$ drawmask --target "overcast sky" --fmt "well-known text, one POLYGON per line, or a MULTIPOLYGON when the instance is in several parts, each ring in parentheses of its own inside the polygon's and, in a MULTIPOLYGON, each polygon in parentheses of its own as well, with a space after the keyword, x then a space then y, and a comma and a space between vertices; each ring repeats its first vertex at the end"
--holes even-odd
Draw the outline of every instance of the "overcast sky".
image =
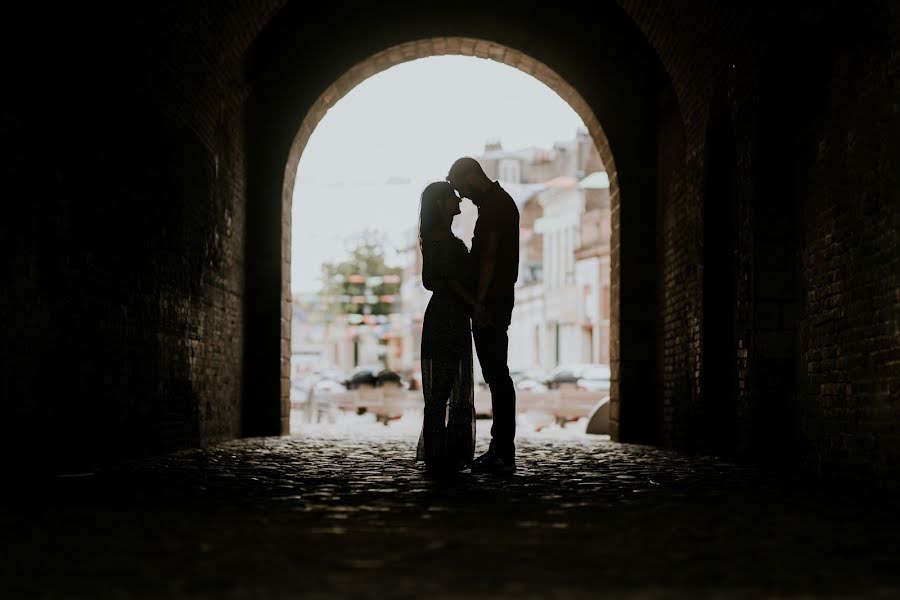
POLYGON ((485 59, 457 56, 441 56, 421 59, 398 65, 364 81, 334 105, 316 127, 301 156, 294 193, 292 249, 292 291, 317 291, 322 261, 341 259, 344 253, 344 238, 366 227, 383 230, 398 244, 403 232, 416 225, 419 195, 426 182, 443 179, 451 163, 460 156, 481 154, 486 140, 499 139, 506 150, 532 146, 550 147, 554 142, 570 139, 584 126, 580 118, 555 92, 529 75, 511 67, 485 59))

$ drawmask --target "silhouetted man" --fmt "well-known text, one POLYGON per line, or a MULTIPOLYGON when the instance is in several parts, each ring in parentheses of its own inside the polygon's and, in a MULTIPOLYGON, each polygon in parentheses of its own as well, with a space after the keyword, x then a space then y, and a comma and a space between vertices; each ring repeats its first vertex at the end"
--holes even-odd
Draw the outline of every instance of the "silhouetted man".
POLYGON ((473 334, 477 353, 484 378, 490 389, 493 415, 492 438, 489 450, 475 461, 473 471, 496 473, 510 473, 515 471, 515 389, 507 366, 508 344, 507 330, 510 324, 514 301, 514 287, 518 273, 519 235, 519 213, 514 201, 500 185, 486 176, 478 162, 471 158, 465 157, 457 160, 450 169, 447 180, 462 197, 468 198, 478 207, 479 215, 475 226, 471 255, 478 274, 473 334))

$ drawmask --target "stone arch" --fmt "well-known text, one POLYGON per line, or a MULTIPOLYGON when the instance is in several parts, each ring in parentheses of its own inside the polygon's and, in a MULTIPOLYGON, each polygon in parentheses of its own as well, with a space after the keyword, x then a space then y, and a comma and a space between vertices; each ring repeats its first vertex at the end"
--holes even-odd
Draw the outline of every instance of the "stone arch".
POLYGON ((572 86, 546 65, 533 59, 521 52, 494 42, 481 39, 458 37, 449 37, 413 41, 386 49, 355 65, 342 75, 320 95, 304 118, 292 143, 285 168, 283 202, 290 203, 298 163, 303 150, 310 136, 319 122, 333 105, 351 90, 368 78, 398 64, 426 57, 446 55, 458 55, 490 59, 516 68, 534 77, 555 91, 583 120, 597 148, 610 176, 611 195, 618 192, 618 183, 615 176, 615 165, 609 143, 599 121, 585 100, 572 86))
MULTIPOLYGON (((372 13, 367 30, 355 29, 353 42, 336 57, 311 54, 323 39, 310 40, 297 33, 305 28, 300 12, 280 14, 256 42, 250 67, 252 86, 249 118, 246 337, 244 434, 286 433, 288 418, 290 302, 289 286, 290 220, 293 184, 300 155, 316 124, 334 103, 361 81, 394 65, 425 56, 459 54, 496 60, 531 74, 557 92, 582 117, 610 173, 612 218, 611 352, 612 374, 612 427, 614 437, 630 441, 657 441, 652 433, 659 430, 653 397, 656 377, 656 253, 656 145, 659 91, 669 85, 655 53, 624 12, 612 4, 597 8, 601 31, 595 31, 589 57, 578 53, 579 45, 558 39, 560 31, 539 32, 533 22, 480 14, 456 20, 452 33, 440 18, 421 24, 414 17, 372 13), (285 65, 303 65, 293 75, 285 65), (620 189, 625 190, 627 205, 620 203, 620 189), (408 22, 387 24, 392 16, 408 22), (271 399, 274 395, 281 399, 276 408, 271 399), (621 168, 622 158, 628 166, 626 175, 621 168), (389 34, 387 42, 374 33, 389 34)), ((584 26, 576 22, 569 34, 584 26)))

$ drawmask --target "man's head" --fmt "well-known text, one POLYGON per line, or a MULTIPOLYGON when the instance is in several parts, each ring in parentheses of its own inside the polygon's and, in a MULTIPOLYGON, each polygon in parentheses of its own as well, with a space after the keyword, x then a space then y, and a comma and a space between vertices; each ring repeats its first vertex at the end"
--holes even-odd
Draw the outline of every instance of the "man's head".
POLYGON ((461 197, 470 199, 477 204, 479 195, 490 187, 492 183, 490 179, 486 176, 479 163, 474 159, 469 157, 462 157, 455 161, 451 167, 446 179, 457 191, 461 197))

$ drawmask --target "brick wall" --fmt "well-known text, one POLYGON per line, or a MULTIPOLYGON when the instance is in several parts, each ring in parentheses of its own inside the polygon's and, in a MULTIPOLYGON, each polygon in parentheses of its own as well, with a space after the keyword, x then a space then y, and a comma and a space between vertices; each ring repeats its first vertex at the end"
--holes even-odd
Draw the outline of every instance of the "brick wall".
POLYGON ((104 13, 62 11, 59 20, 37 20, 38 14, 21 14, 20 30, 4 37, 0 128, 4 217, 0 229, 5 284, 0 286, 1 354, 0 395, 3 399, 4 460, 20 466, 35 464, 54 470, 81 470, 126 457, 171 450, 234 437, 240 433, 243 346, 244 150, 241 88, 220 88, 197 53, 159 36, 162 14, 121 14, 111 5, 104 13))
POLYGON ((720 452, 782 464, 803 463, 813 472, 890 484, 900 450, 898 434, 898 299, 897 106, 898 8, 890 2, 794 4, 713 3, 700 12, 664 3, 621 1, 657 51, 671 80, 685 133, 684 166, 661 174, 660 239, 660 422, 666 443, 678 448, 720 452), (734 132, 735 222, 736 227, 734 333, 732 352, 736 393, 732 422, 733 442, 728 449, 715 445, 704 420, 718 400, 704 394, 705 331, 716 326, 709 307, 703 307, 703 203, 708 177, 710 117, 716 99, 721 97, 727 122, 734 132))
MULTIPOLYGON (((705 4, 702 10, 669 3, 623 0, 619 2, 638 25, 662 62, 668 84, 659 98, 657 147, 658 196, 656 212, 659 230, 656 267, 657 286, 656 323, 657 346, 656 375, 656 418, 661 444, 684 450, 720 452, 707 423, 724 399, 708 397, 704 392, 705 368, 703 341, 709 329, 719 326, 704 320, 704 225, 703 207, 707 189, 707 144, 713 97, 724 98, 726 127, 735 128, 741 126, 735 113, 740 107, 742 77, 753 78, 748 50, 754 32, 749 4, 720 2, 705 4)), ((737 197, 716 200, 746 205, 748 174, 737 167, 740 182, 737 197)), ((752 237, 738 245, 736 262, 751 254, 752 237)), ((728 354, 737 363, 739 352, 736 342, 728 354)), ((746 133, 740 144, 747 144, 746 133)), ((745 128, 754 128, 752 120, 745 128)))
POLYGON ((900 110, 897 103, 900 81, 900 8, 893 2, 840 6, 824 15, 805 41, 792 48, 782 63, 781 80, 792 78, 793 99, 781 108, 794 119, 794 175, 785 182, 799 199, 797 248, 799 304, 789 317, 798 321, 800 338, 796 340, 799 404, 799 460, 820 474, 866 479, 874 475, 896 488, 900 449, 900 234, 900 200, 898 182, 900 159, 900 110))

